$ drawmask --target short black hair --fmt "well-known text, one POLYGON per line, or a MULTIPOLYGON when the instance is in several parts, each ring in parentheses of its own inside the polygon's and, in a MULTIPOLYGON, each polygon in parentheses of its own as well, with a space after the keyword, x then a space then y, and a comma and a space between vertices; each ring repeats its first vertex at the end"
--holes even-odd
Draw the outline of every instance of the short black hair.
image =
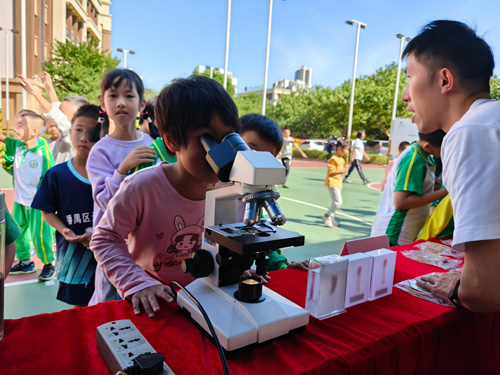
POLYGON ((100 116, 99 117, 100 111, 100 107, 92 104, 87 104, 79 107, 79 108, 75 113, 72 120, 72 125, 77 117, 85 117, 93 119, 97 122, 100 116))
POLYGON ((105 91, 112 88, 116 89, 121 83, 124 79, 128 83, 130 88, 135 87, 139 95, 140 101, 144 101, 144 86, 142 80, 137 73, 131 70, 125 69, 115 69, 107 72, 104 76, 101 82, 101 96, 104 96, 105 91))
POLYGON ((90 141, 94 143, 98 141, 107 133, 107 125, 109 128, 109 124, 104 116, 104 112, 101 111, 100 107, 92 104, 87 104, 81 106, 75 113, 71 122, 73 126, 76 119, 80 117, 84 117, 92 119, 97 123, 89 137, 90 141))
POLYGON ((439 69, 447 68, 457 75, 463 88, 470 93, 481 91, 490 91, 490 79, 493 74, 494 60, 492 51, 488 44, 481 38, 477 36, 475 31, 465 24, 461 22, 449 20, 436 20, 425 25, 419 34, 408 43, 402 55, 404 59, 413 53, 418 62, 427 66, 431 73, 431 78, 439 69))
POLYGON ((403 141, 399 144, 398 149, 401 152, 405 150, 406 148, 406 147, 410 146, 410 143, 406 141, 403 141))
POLYGON ((249 131, 255 131, 259 137, 268 142, 274 145, 276 149, 276 154, 278 154, 282 147, 283 143, 283 138, 281 130, 275 121, 266 116, 254 113, 244 115, 240 118, 241 126, 239 133, 242 135, 249 131))
POLYGON ((364 130, 361 130, 360 132, 359 130, 356 136, 356 138, 361 138, 361 136, 365 133, 364 130))
MULTIPOLYGON (((240 124, 237 107, 231 97, 221 84, 207 77, 201 76, 190 76, 189 78, 177 80, 162 90, 155 105, 155 119, 162 137, 169 134, 178 145, 186 146, 188 135, 193 131, 202 128, 207 128, 215 117, 219 118, 224 124, 233 128, 235 132, 239 132, 240 124)), ((167 147, 167 153, 173 154, 167 147)))
POLYGON ((336 141, 336 149, 348 147, 349 146, 349 142, 346 140, 342 138, 341 138, 336 141))
POLYGON ((441 148, 442 143, 443 139, 446 134, 442 129, 439 129, 433 132, 424 134, 419 132, 418 135, 419 135, 419 139, 423 141, 428 142, 434 147, 439 148, 441 148))

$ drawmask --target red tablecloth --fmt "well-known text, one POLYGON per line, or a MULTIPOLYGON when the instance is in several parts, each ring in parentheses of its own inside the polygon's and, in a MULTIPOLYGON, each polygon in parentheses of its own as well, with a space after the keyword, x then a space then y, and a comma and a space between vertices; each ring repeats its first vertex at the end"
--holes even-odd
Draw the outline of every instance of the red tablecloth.
MULTIPOLYGON (((349 308, 347 313, 321 321, 312 318, 303 333, 282 337, 235 354, 227 361, 231 374, 425 374, 500 374, 500 314, 477 314, 465 310, 445 307, 416 298, 395 287, 392 295, 349 308)), ((217 351, 211 342, 193 324, 181 314, 175 303, 162 305, 161 311, 153 320, 143 316, 135 317, 129 304, 123 300, 91 307, 66 310, 61 312, 5 321, 5 337, 0 343, 0 374, 17 375, 37 374, 66 375, 111 374, 96 347, 96 327, 107 322, 120 319, 131 319, 155 349, 165 355, 167 363, 176 374, 223 374, 217 351)), ((269 287, 300 305, 304 305, 308 273, 297 270, 273 271, 269 287)), ((396 265, 395 283, 440 269, 418 263, 398 254, 396 265)), ((410 246, 396 248, 400 251, 410 246)))

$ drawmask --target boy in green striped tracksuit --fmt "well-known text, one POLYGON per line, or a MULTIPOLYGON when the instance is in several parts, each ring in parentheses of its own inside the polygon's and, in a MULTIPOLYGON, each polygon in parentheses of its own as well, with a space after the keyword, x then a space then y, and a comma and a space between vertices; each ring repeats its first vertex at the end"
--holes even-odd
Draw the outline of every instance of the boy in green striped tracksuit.
POLYGON ((11 274, 32 273, 36 271, 30 255, 30 237, 36 253, 44 265, 41 273, 38 277, 40 281, 50 280, 54 275, 54 264, 55 256, 53 248, 54 230, 42 218, 41 211, 30 208, 32 202, 40 182, 47 170, 55 164, 50 149, 45 142, 38 142, 37 137, 44 132, 45 120, 35 112, 27 110, 22 110, 17 114, 15 126, 16 139, 0 134, 0 141, 5 142, 5 154, 13 159, 14 184, 15 200, 13 208, 13 216, 21 230, 21 234, 16 241, 16 254, 19 262, 11 268, 11 274))
POLYGON ((432 155, 438 157, 440 153, 441 145, 445 134, 441 129, 427 135, 419 133, 419 140, 415 142, 409 147, 396 159, 388 177, 387 181, 372 228, 371 236, 387 235, 391 246, 406 244, 414 242, 429 215, 431 203, 444 197, 447 193, 446 189, 440 189, 441 183, 435 184, 434 168, 435 164, 432 155))

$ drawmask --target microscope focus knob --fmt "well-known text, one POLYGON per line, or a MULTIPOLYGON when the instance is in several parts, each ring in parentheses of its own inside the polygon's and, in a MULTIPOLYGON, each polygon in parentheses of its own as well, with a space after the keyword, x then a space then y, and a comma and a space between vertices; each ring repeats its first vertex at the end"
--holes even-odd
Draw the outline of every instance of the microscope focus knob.
POLYGON ((214 261, 212 255, 209 251, 203 250, 197 250, 192 253, 190 258, 183 260, 181 264, 181 268, 182 272, 186 273, 190 273, 193 277, 198 278, 205 277, 209 275, 213 271, 214 265, 214 261))

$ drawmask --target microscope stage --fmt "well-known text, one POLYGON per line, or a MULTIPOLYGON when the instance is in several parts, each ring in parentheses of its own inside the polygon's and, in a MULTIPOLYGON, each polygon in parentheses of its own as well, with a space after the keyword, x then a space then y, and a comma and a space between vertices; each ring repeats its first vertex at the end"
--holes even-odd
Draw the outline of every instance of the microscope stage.
POLYGON ((218 244, 234 252, 243 256, 248 256, 255 252, 271 250, 292 246, 300 246, 304 245, 304 236, 296 232, 289 231, 275 226, 268 222, 256 224, 252 226, 247 226, 243 223, 226 224, 215 226, 210 226, 205 229, 205 238, 218 244))

